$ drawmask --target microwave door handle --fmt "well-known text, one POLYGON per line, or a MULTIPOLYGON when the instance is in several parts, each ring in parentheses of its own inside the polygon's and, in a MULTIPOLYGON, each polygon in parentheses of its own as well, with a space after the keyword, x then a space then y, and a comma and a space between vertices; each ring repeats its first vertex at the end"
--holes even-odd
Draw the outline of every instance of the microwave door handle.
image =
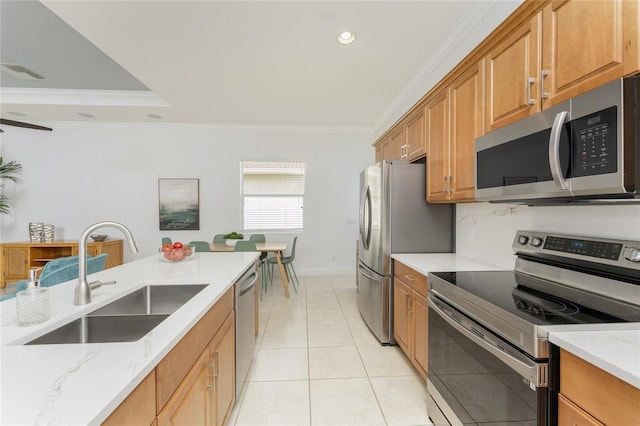
POLYGON ((552 176, 555 184, 558 189, 566 190, 569 189, 569 180, 563 176, 560 161, 560 140, 563 126, 568 116, 568 111, 563 111, 556 114, 549 139, 549 163, 552 176))

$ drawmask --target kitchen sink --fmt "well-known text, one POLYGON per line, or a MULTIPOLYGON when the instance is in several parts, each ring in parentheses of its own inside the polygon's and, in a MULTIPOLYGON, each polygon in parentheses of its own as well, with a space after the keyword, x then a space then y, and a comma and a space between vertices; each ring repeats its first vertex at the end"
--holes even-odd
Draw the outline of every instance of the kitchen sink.
POLYGON ((108 316, 84 316, 27 343, 27 345, 50 344, 99 343, 126 342, 136 341, 145 335, 170 315, 130 315, 108 316))
POLYGON ((126 295, 88 314, 90 316, 117 315, 137 315, 160 314, 170 314, 174 312, 207 286, 207 284, 199 284, 195 285, 149 285, 126 295))
POLYGON ((114 301, 27 343, 27 345, 50 344, 133 342, 143 337, 208 285, 206 284, 185 284, 183 285, 149 285, 125 295, 114 301))

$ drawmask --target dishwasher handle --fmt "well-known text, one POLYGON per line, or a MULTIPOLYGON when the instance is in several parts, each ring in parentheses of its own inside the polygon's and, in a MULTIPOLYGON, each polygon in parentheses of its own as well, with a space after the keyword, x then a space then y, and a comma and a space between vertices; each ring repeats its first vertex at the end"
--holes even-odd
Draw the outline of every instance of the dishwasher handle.
POLYGON ((247 276, 247 277, 242 283, 243 284, 249 280, 249 277, 253 276, 253 280, 247 285, 241 287, 240 285, 241 283, 237 283, 238 289, 238 296, 242 296, 247 293, 253 290, 253 289, 258 278, 257 270, 250 274, 252 275, 247 276))

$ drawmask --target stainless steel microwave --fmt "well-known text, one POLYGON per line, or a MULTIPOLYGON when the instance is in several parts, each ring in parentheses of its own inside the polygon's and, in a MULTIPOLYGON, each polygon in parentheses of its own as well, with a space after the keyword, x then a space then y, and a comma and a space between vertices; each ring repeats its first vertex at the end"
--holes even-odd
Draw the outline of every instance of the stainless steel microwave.
POLYGON ((640 75, 616 80, 505 127, 477 138, 475 142, 476 199, 480 201, 540 204, 597 200, 625 200, 640 201, 640 75))

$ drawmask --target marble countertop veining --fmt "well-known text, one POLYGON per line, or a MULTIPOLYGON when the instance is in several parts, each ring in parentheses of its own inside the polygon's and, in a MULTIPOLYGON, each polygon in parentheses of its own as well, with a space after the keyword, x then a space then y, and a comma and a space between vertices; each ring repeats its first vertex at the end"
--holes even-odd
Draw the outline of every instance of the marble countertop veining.
MULTIPOLYGON (((578 324, 570 326, 571 330, 567 332, 567 326, 557 327, 553 326, 545 327, 549 333, 549 341, 571 352, 603 370, 640 389, 640 323, 619 323, 617 324, 578 324)), ((430 272, 447 272, 481 270, 502 270, 506 269, 483 261, 476 260, 470 257, 453 253, 418 253, 414 254, 393 254, 391 257, 426 275, 430 272)))
POLYGON ((233 252, 229 253, 196 253, 190 261, 181 263, 164 263, 156 255, 90 275, 91 280, 117 280, 116 284, 95 289, 92 293, 92 303, 81 306, 73 306, 74 280, 49 288, 51 309, 50 320, 36 326, 18 327, 16 323, 16 300, 12 299, 1 302, 0 353, 0 423, 9 425, 28 424, 76 425, 100 424, 153 369, 157 364, 234 283, 257 258, 257 254, 252 252, 233 252), (47 345, 23 345, 29 341, 143 286, 151 284, 201 284, 210 284, 139 341, 124 343, 47 345))

